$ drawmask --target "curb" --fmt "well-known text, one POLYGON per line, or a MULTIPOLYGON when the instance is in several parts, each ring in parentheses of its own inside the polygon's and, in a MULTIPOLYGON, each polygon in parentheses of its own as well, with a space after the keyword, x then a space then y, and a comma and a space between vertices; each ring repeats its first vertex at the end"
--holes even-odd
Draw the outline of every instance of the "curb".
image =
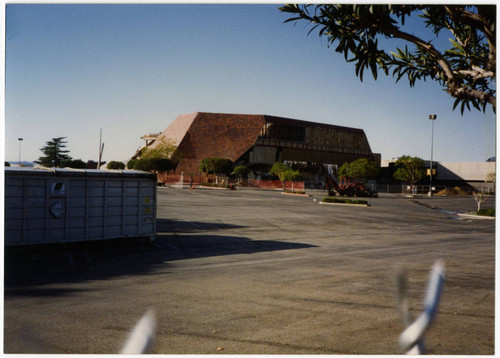
POLYGON ((291 193, 281 192, 282 195, 287 195, 298 196, 307 197, 311 197, 311 195, 307 194, 299 194, 291 193))
POLYGON ((332 203, 324 202, 320 201, 319 204, 324 205, 329 205, 346 206, 352 206, 365 207, 372 206, 369 204, 361 204, 343 203, 332 203))
POLYGON ((487 216, 478 215, 462 214, 457 214, 457 216, 466 218, 475 219, 491 220, 495 220, 495 217, 487 216))

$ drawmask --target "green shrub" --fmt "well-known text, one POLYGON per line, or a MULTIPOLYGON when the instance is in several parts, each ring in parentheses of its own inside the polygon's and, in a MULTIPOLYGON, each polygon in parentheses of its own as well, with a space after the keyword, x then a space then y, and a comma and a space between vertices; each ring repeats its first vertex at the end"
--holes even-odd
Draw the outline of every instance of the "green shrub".
POLYGON ((87 167, 87 165, 83 160, 79 159, 71 159, 61 162, 60 168, 61 167, 65 167, 77 169, 86 169, 87 167))
POLYGON ((135 164, 136 164, 138 160, 136 159, 130 159, 127 163, 127 169, 135 169, 135 164))
POLYGON ((283 190, 284 193, 301 194, 306 194, 306 192, 304 191, 294 191, 286 189, 287 190, 283 190))
POLYGON ((121 170, 125 169, 125 164, 123 162, 115 161, 110 161, 107 165, 107 169, 114 169, 121 170))
POLYGON ((492 208, 488 209, 480 209, 477 213, 477 215, 486 216, 496 217, 495 216, 495 208, 492 208))
POLYGON ((224 184, 210 183, 206 182, 208 183, 202 183, 200 184, 201 186, 212 187, 224 188, 228 189, 232 187, 230 186, 233 184, 224 184))
POLYGON ((331 203, 336 203, 355 204, 359 204, 368 205, 368 202, 365 200, 360 200, 346 199, 334 197, 325 197, 322 201, 322 202, 331 203))
POLYGON ((171 160, 164 158, 142 158, 137 160, 134 165, 134 169, 138 170, 159 172, 172 170, 174 167, 173 163, 171 160))

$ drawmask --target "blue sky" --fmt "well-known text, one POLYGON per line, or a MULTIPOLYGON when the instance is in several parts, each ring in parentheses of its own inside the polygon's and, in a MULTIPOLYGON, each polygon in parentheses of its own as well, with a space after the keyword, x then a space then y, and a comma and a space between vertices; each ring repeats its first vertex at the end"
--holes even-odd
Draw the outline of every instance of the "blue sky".
POLYGON ((434 161, 483 161, 495 154, 495 116, 490 107, 485 113, 452 111, 453 101, 435 82, 421 82, 411 89, 405 79, 396 84, 394 78, 380 75, 376 82, 367 72, 362 83, 355 75, 354 68, 314 33, 308 36, 309 26, 283 23, 289 15, 278 11, 278 4, 252 5, 232 4, 164 5, 68 5, 12 4, 7 6, 6 17, 5 160, 16 161, 19 155, 18 137, 22 137, 21 159, 33 161, 41 156, 40 148, 53 137, 67 137, 69 153, 74 159, 97 160, 100 128, 103 132, 104 151, 103 160, 128 160, 143 143, 140 137, 147 133, 161 132, 180 114, 202 112, 265 114, 346 126, 364 129, 373 152, 381 153, 384 160, 407 154, 430 159, 431 125, 428 114, 437 114, 434 130, 434 161))

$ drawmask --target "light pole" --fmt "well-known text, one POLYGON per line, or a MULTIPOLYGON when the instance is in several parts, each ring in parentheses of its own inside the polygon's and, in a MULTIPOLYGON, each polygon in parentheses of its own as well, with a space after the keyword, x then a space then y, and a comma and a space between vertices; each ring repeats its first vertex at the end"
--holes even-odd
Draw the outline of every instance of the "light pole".
POLYGON ((18 163, 20 167, 21 165, 21 144, 23 140, 23 138, 18 138, 19 146, 19 154, 18 163))
POLYGON ((428 196, 432 197, 432 179, 433 159, 433 138, 434 126, 434 122, 438 115, 434 114, 433 115, 429 115, 429 119, 430 119, 432 123, 431 140, 431 151, 430 170, 430 180, 428 196))

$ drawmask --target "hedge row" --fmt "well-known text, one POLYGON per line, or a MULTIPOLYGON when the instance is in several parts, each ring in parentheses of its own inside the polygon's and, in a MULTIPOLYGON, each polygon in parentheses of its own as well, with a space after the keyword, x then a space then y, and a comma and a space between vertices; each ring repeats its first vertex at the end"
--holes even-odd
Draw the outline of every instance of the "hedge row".
POLYGON ((477 215, 486 216, 495 217, 495 208, 491 208, 489 209, 482 209, 477 212, 477 215))
POLYGON ((348 199, 333 197, 324 197, 326 198, 322 199, 322 202, 329 203, 336 203, 355 204, 361 204, 366 205, 369 203, 365 200, 362 200, 348 199))

